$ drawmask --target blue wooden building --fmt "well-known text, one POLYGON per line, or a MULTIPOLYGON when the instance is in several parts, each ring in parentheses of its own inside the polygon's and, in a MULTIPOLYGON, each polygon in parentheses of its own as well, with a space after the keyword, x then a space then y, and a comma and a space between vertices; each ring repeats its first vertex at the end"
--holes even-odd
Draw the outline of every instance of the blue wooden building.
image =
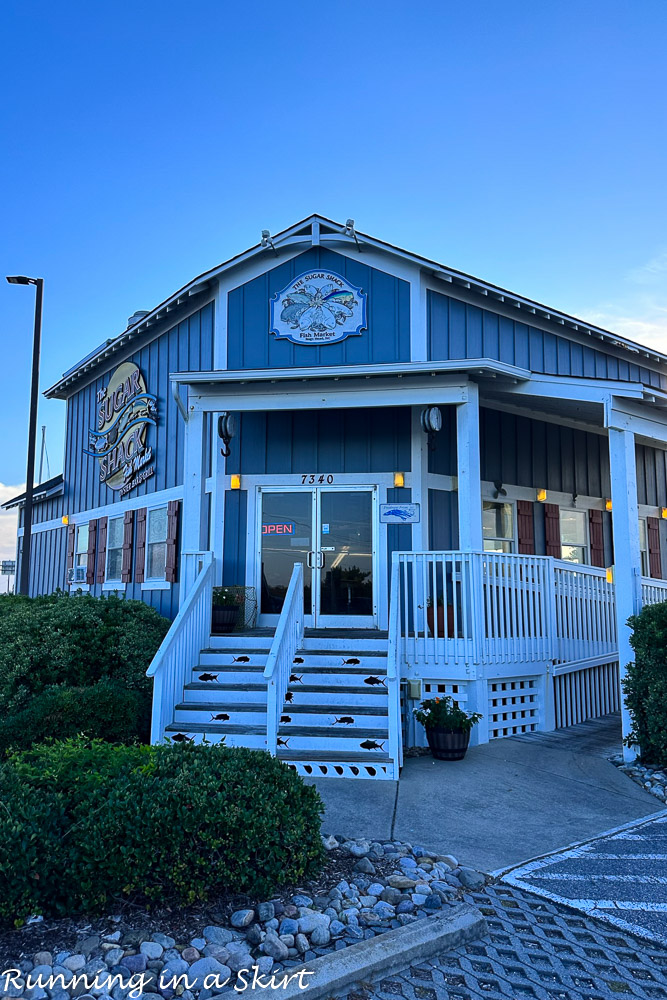
POLYGON ((621 709, 618 666, 632 659, 626 619, 643 604, 667 597, 662 567, 667 565, 667 357, 536 302, 321 217, 313 216, 194 279, 154 309, 133 314, 126 329, 69 370, 45 395, 66 401, 65 472, 37 488, 30 575, 33 594, 64 588, 144 599, 175 621, 150 670, 154 678, 153 738, 206 739, 269 748, 305 774, 389 778, 397 776, 404 745, 423 741, 410 716, 418 700, 440 692, 483 714, 477 740, 564 726, 621 709), (248 587, 243 612, 255 596, 258 617, 230 636, 211 636, 212 593, 220 586, 248 587))

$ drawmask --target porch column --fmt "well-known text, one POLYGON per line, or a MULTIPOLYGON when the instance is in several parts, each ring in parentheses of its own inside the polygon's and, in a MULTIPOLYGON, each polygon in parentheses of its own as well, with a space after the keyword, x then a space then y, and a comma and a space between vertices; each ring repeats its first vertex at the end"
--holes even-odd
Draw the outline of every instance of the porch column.
POLYGON ((180 599, 181 605, 193 582, 194 561, 187 558, 187 553, 201 552, 206 526, 204 521, 205 509, 205 465, 204 414, 194 408, 196 397, 188 396, 188 418, 185 424, 184 441, 184 480, 181 553, 182 553, 180 599))
POLYGON ((479 411, 479 400, 478 387, 474 382, 467 385, 467 401, 457 404, 457 458, 459 549, 466 551, 480 551, 482 547, 482 516, 479 411))
MULTIPOLYGON (((622 686, 627 664, 634 660, 634 653, 630 644, 631 629, 626 624, 628 618, 638 612, 640 557, 635 449, 635 437, 632 431, 609 427, 609 442, 615 574, 615 602, 619 655, 619 675, 621 686, 620 695, 623 739, 629 734, 631 727, 630 715, 625 702, 622 686)), ((623 753, 625 761, 633 761, 636 756, 636 749, 624 746, 623 753)))

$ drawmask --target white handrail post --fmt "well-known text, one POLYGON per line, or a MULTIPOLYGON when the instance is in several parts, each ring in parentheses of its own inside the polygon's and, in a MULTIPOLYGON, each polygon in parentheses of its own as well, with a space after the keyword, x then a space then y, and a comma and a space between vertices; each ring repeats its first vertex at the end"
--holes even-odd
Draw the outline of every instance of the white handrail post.
POLYGON ((294 655, 302 642, 304 631, 303 624, 304 616, 303 593, 303 565, 295 562, 263 675, 267 684, 267 720, 266 727, 268 751, 275 757, 277 750, 279 719, 282 712, 294 655))
POLYGON ((387 686, 389 729, 389 752, 395 767, 394 777, 398 780, 398 771, 402 764, 402 732, 400 702, 400 670, 401 632, 400 573, 399 554, 395 551, 392 555, 392 564, 389 609, 387 672, 387 686))

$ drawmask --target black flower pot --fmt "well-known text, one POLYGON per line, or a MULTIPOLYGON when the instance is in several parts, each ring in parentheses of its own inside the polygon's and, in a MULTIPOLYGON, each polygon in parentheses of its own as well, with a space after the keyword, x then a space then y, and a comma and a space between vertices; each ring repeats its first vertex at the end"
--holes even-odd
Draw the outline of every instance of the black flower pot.
POLYGON ((440 728, 426 728, 426 734, 430 750, 434 758, 441 760, 455 761, 463 759, 468 748, 470 737, 470 730, 448 730, 440 728))
POLYGON ((232 632, 237 628, 241 610, 240 605, 213 605, 212 610, 212 633, 217 635, 228 634, 232 632))

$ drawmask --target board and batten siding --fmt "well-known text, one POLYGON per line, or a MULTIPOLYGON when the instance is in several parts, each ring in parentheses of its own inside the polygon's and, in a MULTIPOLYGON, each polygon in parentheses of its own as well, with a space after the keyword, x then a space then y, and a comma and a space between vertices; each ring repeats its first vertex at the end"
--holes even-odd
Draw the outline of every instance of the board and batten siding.
MULTIPOLYGON (((58 518, 61 518, 64 512, 64 497, 61 495, 33 502, 32 524, 38 524, 58 518)), ((23 527, 24 519, 24 507, 22 503, 18 509, 18 528, 23 527)))
POLYGON ((363 476, 377 472, 410 471, 410 451, 411 417, 409 408, 399 407, 339 410, 258 412, 241 414, 239 418, 239 434, 231 441, 231 456, 227 460, 226 472, 253 475, 316 473, 361 473, 360 482, 364 481, 363 476))
POLYGON ((429 290, 427 305, 429 360, 452 360, 470 358, 485 358, 494 359, 538 373, 640 382, 661 388, 667 388, 667 377, 652 369, 599 349, 500 315, 489 309, 476 306, 444 294, 429 290))
MULTIPOLYGON (((148 425, 148 441, 153 447, 155 475, 131 491, 131 497, 143 496, 182 484, 184 425, 170 391, 169 372, 211 370, 213 366, 213 304, 210 303, 124 359, 136 364, 143 374, 148 391, 157 396, 158 426, 148 425)), ((107 505, 120 499, 118 492, 99 482, 99 464, 97 459, 82 453, 87 446, 89 429, 96 426, 97 392, 108 384, 110 376, 122 361, 118 360, 90 384, 69 398, 67 406, 65 468, 65 511, 79 512, 107 505)))
MULTIPOLYGON (((54 529, 35 532, 31 535, 30 570, 30 596, 33 597, 52 593, 57 589, 66 590, 66 562, 67 528, 63 526, 54 529)), ((19 564, 17 569, 20 573, 20 556, 22 545, 22 536, 18 540, 19 564)))
POLYGON ((245 283, 230 291, 228 301, 228 369, 260 369, 399 362, 410 360, 410 287, 408 282, 357 260, 320 247, 315 247, 245 283), (297 345, 269 333, 270 319, 270 300, 300 274, 315 269, 335 271, 368 294, 368 329, 337 343, 319 346, 297 345))

